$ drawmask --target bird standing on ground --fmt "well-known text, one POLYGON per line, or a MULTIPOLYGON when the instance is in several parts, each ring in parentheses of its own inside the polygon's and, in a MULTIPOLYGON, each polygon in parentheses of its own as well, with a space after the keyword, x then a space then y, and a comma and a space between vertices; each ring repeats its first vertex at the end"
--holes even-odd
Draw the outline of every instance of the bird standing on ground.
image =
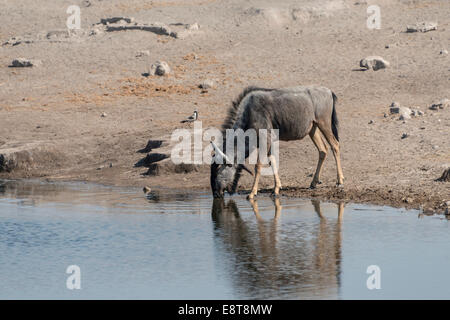
POLYGON ((198 112, 195 110, 191 116, 190 116, 186 119, 181 121, 180 123, 188 123, 196 121, 198 118, 198 112))

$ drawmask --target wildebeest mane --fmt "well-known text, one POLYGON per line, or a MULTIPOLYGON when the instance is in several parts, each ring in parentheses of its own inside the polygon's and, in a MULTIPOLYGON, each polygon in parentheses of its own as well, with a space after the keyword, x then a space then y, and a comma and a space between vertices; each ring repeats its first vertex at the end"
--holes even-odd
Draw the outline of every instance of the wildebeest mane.
POLYGON ((232 128, 236 121, 239 113, 239 108, 242 101, 248 94, 254 91, 271 91, 275 89, 264 88, 253 86, 247 86, 232 103, 232 106, 229 108, 227 116, 222 126, 222 130, 224 131, 228 129, 232 128))
MULTIPOLYGON (((246 106, 241 106, 242 100, 250 93, 254 91, 271 91, 276 89, 263 88, 254 86, 248 86, 242 91, 236 99, 232 102, 232 106, 229 108, 227 116, 222 126, 222 130, 224 139, 224 143, 223 148, 225 151, 225 133, 226 129, 232 129, 237 120, 240 113, 240 108, 246 106)), ((241 176, 243 168, 242 165, 238 165, 236 171, 233 181, 231 190, 231 194, 235 193, 237 188, 238 182, 241 176)))

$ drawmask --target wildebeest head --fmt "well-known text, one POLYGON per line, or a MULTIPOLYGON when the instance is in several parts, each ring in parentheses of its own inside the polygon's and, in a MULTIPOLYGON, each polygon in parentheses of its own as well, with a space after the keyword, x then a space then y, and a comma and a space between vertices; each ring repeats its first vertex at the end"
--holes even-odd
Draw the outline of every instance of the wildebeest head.
POLYGON ((214 198, 223 198, 225 190, 230 194, 234 194, 236 190, 237 186, 242 170, 246 171, 253 175, 253 174, 245 165, 241 164, 237 164, 229 159, 222 151, 218 146, 211 142, 214 150, 214 161, 211 165, 211 172, 210 179, 211 187, 214 198))

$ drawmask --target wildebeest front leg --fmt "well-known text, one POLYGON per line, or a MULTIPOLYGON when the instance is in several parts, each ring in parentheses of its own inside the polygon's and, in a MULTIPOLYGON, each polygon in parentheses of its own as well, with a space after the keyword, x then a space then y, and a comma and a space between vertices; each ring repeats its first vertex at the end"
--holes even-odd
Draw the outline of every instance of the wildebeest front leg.
POLYGON ((317 184, 321 184, 320 178, 323 165, 325 159, 327 155, 327 148, 316 125, 315 124, 309 134, 319 153, 319 158, 315 174, 314 175, 313 179, 310 185, 310 188, 313 189, 315 188, 317 184))
POLYGON ((247 198, 249 199, 253 199, 256 194, 257 196, 258 189, 259 177, 260 179, 261 164, 258 157, 258 159, 257 162, 255 166, 255 176, 252 189, 250 194, 249 194, 247 198))
POLYGON ((274 191, 274 196, 278 196, 279 195, 279 191, 281 188, 281 182, 279 178, 278 171, 278 165, 277 163, 274 155, 270 155, 269 158, 271 166, 273 171, 274 177, 274 184, 275 182, 274 191))

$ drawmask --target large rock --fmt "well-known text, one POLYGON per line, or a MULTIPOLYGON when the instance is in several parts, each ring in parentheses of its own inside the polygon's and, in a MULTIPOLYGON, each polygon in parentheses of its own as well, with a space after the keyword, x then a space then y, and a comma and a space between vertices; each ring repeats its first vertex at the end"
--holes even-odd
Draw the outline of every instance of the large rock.
POLYGON ((47 168, 58 166, 68 161, 67 157, 56 149, 53 144, 38 142, 23 143, 19 142, 11 142, 1 145, 0 152, 0 173, 7 173, 16 172, 25 173, 34 172, 39 174, 43 174, 47 168))
POLYGON ((33 164, 33 153, 36 149, 36 147, 33 143, 20 146, 13 145, 11 146, 5 145, 4 148, 0 149, 0 172, 11 172, 17 169, 26 169, 30 168, 33 164))
POLYGON ((372 69, 375 71, 386 68, 390 66, 390 63, 379 56, 370 56, 365 58, 360 61, 360 66, 361 68, 372 69))
POLYGON ((143 174, 152 176, 173 173, 188 173, 192 171, 198 171, 199 165, 188 163, 174 163, 171 158, 171 154, 174 143, 168 137, 155 140, 149 140, 146 147, 137 152, 145 153, 148 149, 150 152, 146 156, 135 163, 135 167, 145 167, 149 169, 143 174))

